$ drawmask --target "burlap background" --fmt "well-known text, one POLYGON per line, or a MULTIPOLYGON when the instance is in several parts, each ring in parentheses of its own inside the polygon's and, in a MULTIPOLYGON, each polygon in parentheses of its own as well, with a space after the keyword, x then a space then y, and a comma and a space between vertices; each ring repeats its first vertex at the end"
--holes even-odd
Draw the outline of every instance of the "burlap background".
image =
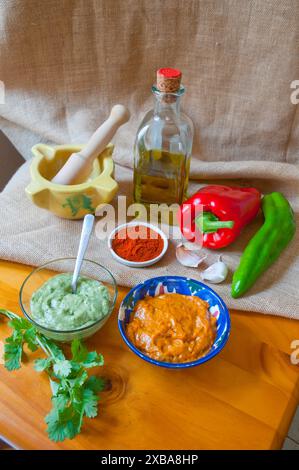
MULTIPOLYGON (((146 109, 151 106, 150 89, 157 67, 176 65, 183 70, 186 89, 183 106, 196 125, 191 177, 198 180, 228 178, 256 185, 265 192, 280 188, 289 198, 295 210, 299 211, 298 183, 299 177, 297 148, 299 142, 298 107, 291 103, 291 82, 299 78, 299 3, 295 0, 204 0, 151 0, 104 0, 0 0, 0 78, 6 85, 6 102, 0 105, 0 125, 27 159, 30 146, 38 141, 69 142, 83 142, 107 115, 112 104, 120 102, 129 106, 133 115, 130 123, 123 127, 116 138, 115 161, 127 167, 132 166, 132 145, 137 127, 146 109)), ((0 197, 0 257, 35 264, 53 257, 75 253, 81 223, 63 221, 31 205, 25 198, 23 191, 29 171, 25 165, 0 197)), ((215 288, 232 307, 299 318, 298 295, 298 238, 245 298, 234 302, 229 298, 229 284, 215 288)), ((147 277, 164 273, 186 273, 173 259, 171 250, 160 266, 146 270, 129 271, 116 264, 108 257, 103 244, 93 239, 89 254, 112 268, 120 283, 131 285, 147 277)), ((244 233, 241 240, 224 253, 232 269, 236 266, 239 254, 250 234, 257 226, 258 221, 244 233)), ((122 191, 130 192, 131 174, 129 170, 117 168, 122 191)), ((197 273, 192 270, 187 273, 196 277, 197 273)), ((5 155, 0 155, 4 166, 5 155)))

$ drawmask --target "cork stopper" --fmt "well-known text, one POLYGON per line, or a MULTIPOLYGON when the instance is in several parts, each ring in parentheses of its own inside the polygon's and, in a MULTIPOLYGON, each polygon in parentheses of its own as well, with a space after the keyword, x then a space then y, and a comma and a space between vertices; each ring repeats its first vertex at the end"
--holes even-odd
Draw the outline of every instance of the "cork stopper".
POLYGON ((180 86, 182 74, 180 70, 171 68, 160 68, 157 72, 157 87, 159 91, 166 93, 176 93, 180 88, 180 86))

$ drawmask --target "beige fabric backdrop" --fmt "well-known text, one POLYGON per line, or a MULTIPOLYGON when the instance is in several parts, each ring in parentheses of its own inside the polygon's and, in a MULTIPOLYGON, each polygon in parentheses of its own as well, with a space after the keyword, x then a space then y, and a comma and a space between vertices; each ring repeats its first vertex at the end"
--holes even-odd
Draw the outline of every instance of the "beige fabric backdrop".
MULTIPOLYGON (((186 89, 183 106, 195 123, 195 136, 191 175, 195 179, 235 178, 247 183, 249 179, 264 191, 282 189, 298 212, 299 157, 297 150, 299 142, 298 107, 290 102, 291 82, 299 78, 299 2, 295 0, 163 0, 126 0, 46 0, 0 0, 0 78, 6 86, 6 103, 0 105, 0 126, 28 159, 30 146, 38 140, 61 143, 83 142, 107 115, 112 104, 121 102, 129 106, 132 112, 132 120, 119 131, 116 141, 115 161, 128 167, 132 166, 132 145, 137 127, 145 110, 151 106, 150 88, 155 78, 155 70, 162 66, 176 66, 183 70, 186 89)), ((10 219, 0 230, 0 257, 34 263, 55 252, 57 245, 61 254, 75 248, 79 224, 61 221, 33 207, 24 199, 23 192, 27 171, 26 166, 1 197, 0 216, 4 221, 8 210, 10 219), (52 227, 58 227, 56 235, 53 239, 52 227), (37 239, 40 230, 43 236, 37 239)), ((231 306, 291 316, 299 318, 298 295, 298 251, 299 243, 295 241, 279 261, 265 277, 254 294, 237 302, 229 300, 228 287, 217 287, 231 306)), ((242 246, 235 245, 228 252, 236 262, 242 246)), ((122 187, 129 191, 130 173, 119 171, 126 176, 122 187)), ((119 281, 129 284, 137 279, 119 274, 119 281)), ((157 271, 141 272, 139 277, 154 275, 157 271)), ((0 155, 4 165, 5 155, 0 155)))

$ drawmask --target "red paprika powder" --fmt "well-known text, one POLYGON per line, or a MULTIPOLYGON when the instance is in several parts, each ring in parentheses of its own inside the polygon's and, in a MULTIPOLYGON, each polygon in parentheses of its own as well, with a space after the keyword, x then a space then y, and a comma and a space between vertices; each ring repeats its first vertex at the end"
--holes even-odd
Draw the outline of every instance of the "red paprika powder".
POLYGON ((151 260, 157 257, 162 251, 164 246, 164 242, 160 234, 148 227, 142 226, 133 226, 135 227, 121 229, 116 233, 115 237, 112 241, 112 248, 118 256, 126 260, 136 262, 142 262, 151 260))

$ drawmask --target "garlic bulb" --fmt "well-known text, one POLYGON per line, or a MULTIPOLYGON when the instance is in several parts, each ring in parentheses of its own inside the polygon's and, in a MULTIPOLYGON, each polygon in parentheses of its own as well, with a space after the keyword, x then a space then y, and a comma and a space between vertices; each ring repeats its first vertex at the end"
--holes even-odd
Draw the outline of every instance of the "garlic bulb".
POLYGON ((201 276, 202 280, 206 280, 210 282, 210 283, 214 283, 217 284, 223 282, 226 278, 228 274, 228 268, 226 264, 221 260, 221 256, 220 255, 218 261, 210 266, 205 270, 201 273, 201 276))
POLYGON ((185 244, 181 244, 177 246, 176 251, 176 257, 179 262, 184 266, 188 267, 192 267, 196 268, 206 257, 206 255, 200 254, 199 253, 199 249, 194 250, 194 248, 192 249, 188 249, 185 244))

